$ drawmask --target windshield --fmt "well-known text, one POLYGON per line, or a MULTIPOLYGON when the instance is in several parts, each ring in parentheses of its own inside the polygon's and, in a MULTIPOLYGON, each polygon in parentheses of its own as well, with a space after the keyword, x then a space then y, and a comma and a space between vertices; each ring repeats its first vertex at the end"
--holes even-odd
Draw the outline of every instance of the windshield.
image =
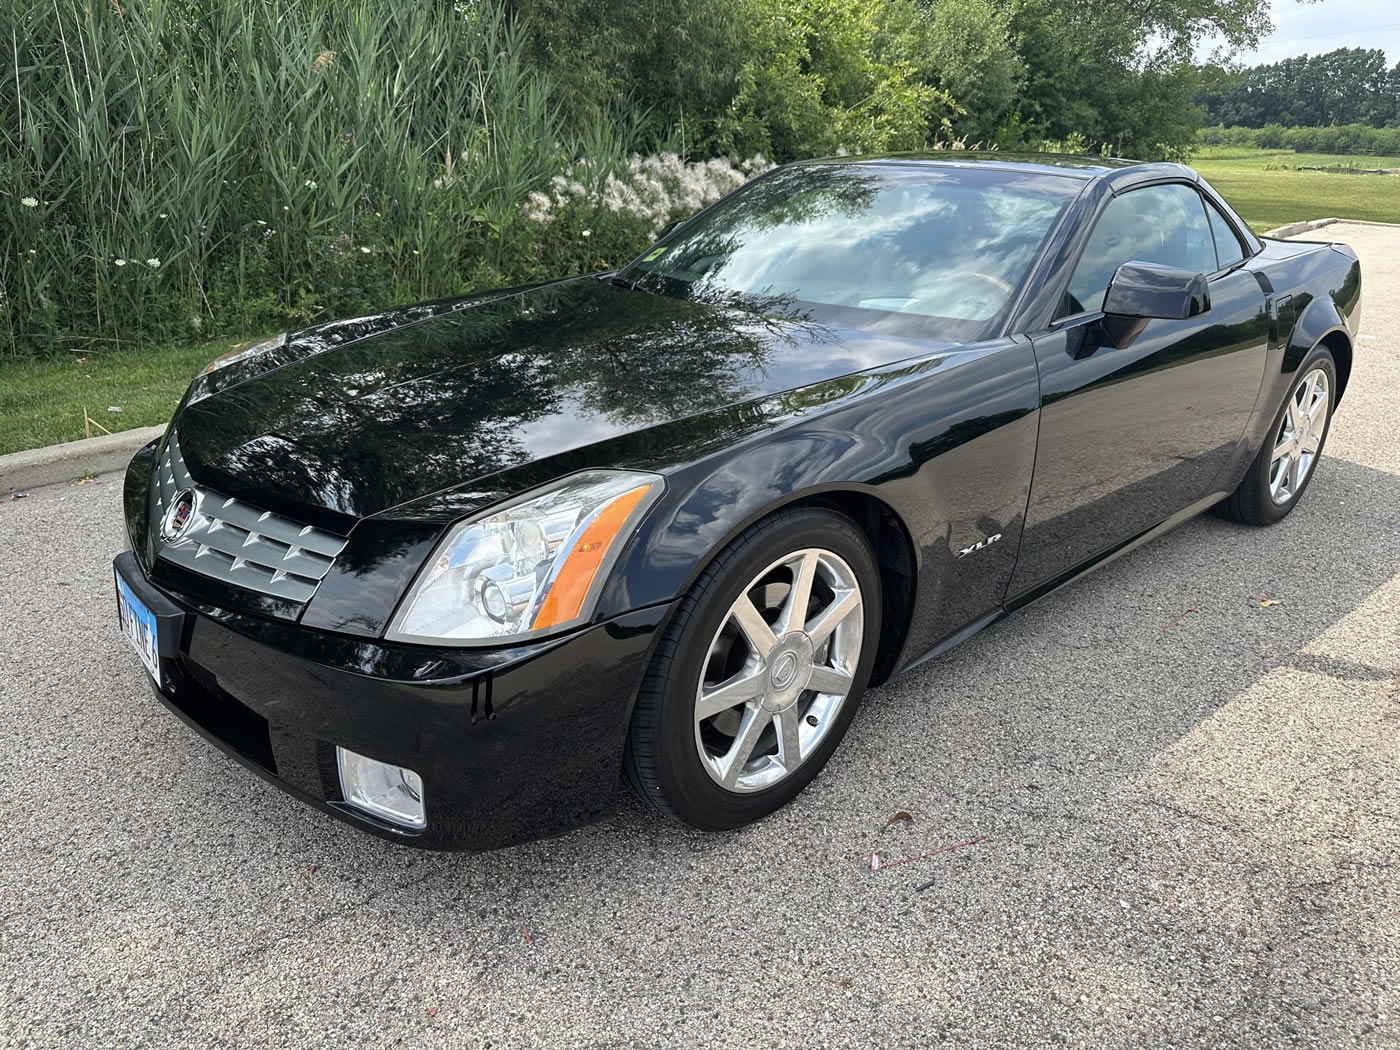
POLYGON ((950 339, 976 339, 988 336, 1001 319, 1057 216, 1082 187, 1078 181, 1055 175, 976 167, 878 166, 847 163, 784 168, 752 183, 672 233, 618 275, 644 289, 677 298, 744 305, 769 312, 797 314, 834 325, 950 339))

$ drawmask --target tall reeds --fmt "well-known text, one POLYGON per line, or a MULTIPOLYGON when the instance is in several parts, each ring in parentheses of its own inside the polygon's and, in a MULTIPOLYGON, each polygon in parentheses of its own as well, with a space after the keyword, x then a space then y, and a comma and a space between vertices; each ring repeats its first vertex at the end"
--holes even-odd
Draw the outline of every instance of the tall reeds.
POLYGON ((126 343, 283 326, 526 276, 531 223, 519 214, 527 195, 581 156, 605 169, 633 149, 625 121, 583 128, 564 128, 551 101, 547 72, 526 65, 523 33, 496 2, 404 3, 399 0, 260 0, 213 3, 184 0, 14 0, 0 23, 0 151, 0 355, 40 353, 94 338, 126 343))

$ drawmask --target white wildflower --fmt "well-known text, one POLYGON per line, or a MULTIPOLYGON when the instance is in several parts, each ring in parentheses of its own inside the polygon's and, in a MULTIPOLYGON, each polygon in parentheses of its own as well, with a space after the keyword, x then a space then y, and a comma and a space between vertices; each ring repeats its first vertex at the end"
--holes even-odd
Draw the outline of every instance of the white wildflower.
POLYGON ((576 202, 603 208, 617 215, 643 220, 654 232, 673 218, 690 215, 775 166, 759 153, 737 165, 724 158, 688 163, 674 152, 646 157, 633 154, 622 169, 599 180, 593 166, 580 160, 566 172, 552 177, 547 192, 530 193, 522 210, 525 217, 542 225, 552 221, 558 211, 576 202))
POLYGON ((539 223, 547 222, 554 203, 550 196, 542 192, 534 191, 528 195, 526 202, 522 210, 526 218, 539 223))
POLYGON ((160 260, 157 258, 149 258, 145 260, 148 267, 154 269, 158 269, 160 266, 160 260))
POLYGON ((27 196, 20 199, 20 203, 25 207, 32 208, 36 208, 39 203, 37 199, 31 196, 27 196))
POLYGON ((371 254, 371 248, 367 246, 360 246, 359 250, 365 254, 371 254))
POLYGON ((167 218, 168 217, 167 213, 159 213, 159 218, 163 220, 167 218))
POLYGON ((316 181, 308 179, 304 181, 304 185, 306 188, 314 190, 318 188, 318 185, 316 181))
POLYGON ((591 230, 586 229, 582 231, 582 235, 585 239, 591 236, 591 230))
POLYGON ((192 329, 199 330, 202 328, 202 317, 196 314, 189 317, 189 324, 192 329))
POLYGON ((127 261, 123 258, 114 258, 114 264, 119 267, 125 266, 127 261))

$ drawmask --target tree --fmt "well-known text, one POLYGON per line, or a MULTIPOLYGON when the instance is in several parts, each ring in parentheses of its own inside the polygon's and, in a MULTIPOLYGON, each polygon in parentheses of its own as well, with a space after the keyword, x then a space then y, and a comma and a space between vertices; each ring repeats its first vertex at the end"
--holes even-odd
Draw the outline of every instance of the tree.
POLYGON ((603 0, 513 0, 509 5, 512 19, 527 28, 531 61, 547 70, 556 83, 554 98, 568 124, 580 124, 599 112, 616 116, 637 143, 663 138, 672 127, 693 147, 697 138, 690 130, 724 109, 732 97, 735 80, 752 51, 752 0, 709 0, 705 3, 677 6, 654 0, 635 0, 624 5, 603 0))
POLYGON ((1024 80, 1025 66, 1010 42, 1011 13, 989 0, 935 0, 927 10, 927 28, 917 37, 920 46, 915 60, 922 76, 948 93, 965 112, 954 121, 954 131, 972 141, 992 140, 1001 122, 1013 108, 1024 80))
POLYGON ((1220 36, 1230 48, 1252 45, 1269 27, 1267 0, 1008 0, 1013 40, 1028 72, 1019 107, 1023 120, 1049 138, 1063 138, 1074 132, 1130 155, 1149 157, 1178 154, 1190 145, 1201 114, 1190 102, 1198 80, 1191 58, 1194 43, 1206 35, 1220 36))
POLYGON ((888 30, 909 25, 914 0, 721 0, 680 6, 653 0, 616 4, 601 0, 516 0, 512 11, 528 25, 535 60, 547 65, 559 84, 558 97, 570 120, 598 110, 647 108, 643 138, 664 139, 694 155, 731 151, 748 155, 758 150, 784 160, 837 150, 917 149, 956 109, 944 91, 920 77, 900 34, 888 30))

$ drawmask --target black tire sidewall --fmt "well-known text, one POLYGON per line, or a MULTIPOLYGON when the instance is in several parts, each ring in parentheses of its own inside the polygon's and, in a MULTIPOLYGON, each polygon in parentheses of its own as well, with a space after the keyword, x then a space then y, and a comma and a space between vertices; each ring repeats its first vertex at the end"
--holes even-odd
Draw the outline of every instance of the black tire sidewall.
POLYGON ((1260 517, 1268 523, 1280 521, 1289 514, 1300 501, 1316 475, 1329 434, 1337 398, 1337 372, 1335 362, 1330 352, 1323 345, 1314 348, 1295 371, 1295 379, 1290 385, 1286 396, 1271 424, 1258 456, 1254 473, 1255 497, 1260 517), (1298 491, 1285 504, 1278 504, 1273 500, 1269 482, 1273 450, 1287 410, 1307 374, 1320 365, 1326 373, 1329 385, 1328 413, 1322 437, 1312 466, 1298 491))
POLYGON ((731 550, 734 556, 714 575, 701 583, 695 608, 682 630, 674 656, 656 671, 664 677, 657 746, 659 772, 669 808, 686 823, 712 830, 730 829, 759 819, 790 801, 819 773, 843 738, 864 693, 878 648, 881 602, 879 573, 865 536, 853 522, 835 511, 807 508, 781 516, 746 542, 741 538, 731 550), (861 587, 864 622, 861 654, 851 688, 836 720, 815 752, 794 773, 768 789, 747 793, 728 792, 713 781, 703 766, 694 742, 693 702, 710 645, 735 599, 760 571, 788 552, 816 546, 833 551, 849 564, 861 587))

